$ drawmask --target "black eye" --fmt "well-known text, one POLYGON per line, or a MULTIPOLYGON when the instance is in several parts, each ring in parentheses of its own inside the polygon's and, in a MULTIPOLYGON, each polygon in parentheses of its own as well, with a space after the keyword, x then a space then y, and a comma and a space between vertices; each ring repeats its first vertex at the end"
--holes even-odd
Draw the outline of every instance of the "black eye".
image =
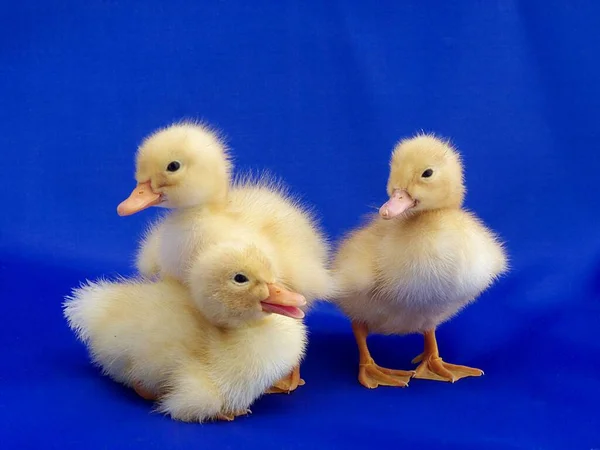
POLYGON ((234 276, 234 281, 237 283, 242 284, 248 282, 249 280, 246 275, 240 274, 239 273, 234 276))
POLYGON ((432 176, 433 174, 433 170, 431 169, 427 169, 422 173, 422 177, 424 178, 428 178, 432 176))
POLYGON ((173 161, 169 163, 166 169, 167 171, 172 172, 176 172, 181 166, 181 165, 179 161, 173 161))

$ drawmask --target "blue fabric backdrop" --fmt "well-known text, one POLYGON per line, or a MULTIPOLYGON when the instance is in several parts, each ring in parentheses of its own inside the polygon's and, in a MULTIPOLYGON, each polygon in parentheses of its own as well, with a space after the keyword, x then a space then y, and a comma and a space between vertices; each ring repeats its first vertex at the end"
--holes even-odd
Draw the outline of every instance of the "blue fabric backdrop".
MULTIPOLYGON (((3 208, 0 217, 0 447, 5 448, 109 449, 272 448, 454 448, 467 449, 544 448, 600 448, 599 387, 600 345, 594 335, 600 324, 600 239, 599 214, 600 3, 592 1, 362 1, 197 2, 192 0, 131 2, 98 0, 46 2, 38 1, 5 2, 0 15, 0 141, 3 208), (486 376, 448 384, 416 380, 408 389, 365 390, 356 381, 357 354, 348 322, 329 305, 309 317, 311 341, 303 375, 308 384, 290 396, 269 396, 256 403, 253 416, 228 424, 188 425, 151 413, 149 404, 98 374, 61 316, 62 297, 83 278, 132 273, 132 257, 141 228, 157 211, 119 219, 114 208, 132 188, 133 156, 138 141, 153 129, 184 117, 203 118, 226 132, 239 169, 269 168, 318 209, 332 240, 358 223, 360 216, 384 200, 388 156, 396 140, 422 129, 450 137, 465 156, 469 206, 505 238, 512 260, 512 272, 459 317, 439 329, 440 346, 447 360, 484 368, 486 376)), ((422 347, 419 336, 372 338, 373 353, 381 364, 405 368, 422 347)))

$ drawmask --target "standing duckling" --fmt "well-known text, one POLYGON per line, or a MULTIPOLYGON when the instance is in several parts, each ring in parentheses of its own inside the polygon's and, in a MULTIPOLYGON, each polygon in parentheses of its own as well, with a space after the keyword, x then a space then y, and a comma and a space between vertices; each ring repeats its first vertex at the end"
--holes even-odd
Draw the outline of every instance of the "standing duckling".
POLYGON ((443 362, 439 354, 435 332, 436 328, 478 297, 496 278, 507 270, 507 258, 498 238, 473 214, 462 209, 465 191, 462 164, 458 153, 448 143, 429 135, 419 135, 399 143, 392 153, 387 190, 389 199, 367 225, 351 233, 341 244, 335 258, 334 271, 341 294, 336 303, 350 317, 360 356, 358 380, 366 388, 381 386, 406 386, 410 377, 453 382, 463 377, 483 375, 482 370, 443 362), (369 333, 390 334, 423 333, 425 342, 423 353, 414 359, 412 363, 420 363, 415 371, 392 370, 378 366, 370 355, 366 340, 369 333))
POLYGON ((65 303, 64 312, 70 326, 87 346, 94 362, 111 378, 133 388, 145 399, 158 401, 157 409, 178 420, 200 422, 213 419, 230 420, 247 413, 250 406, 267 388, 298 365, 304 353, 306 344, 306 329, 300 319, 305 315, 298 307, 305 304, 305 298, 277 284, 277 276, 264 254, 254 246, 236 246, 224 245, 214 247, 195 262, 191 270, 193 282, 190 290, 173 279, 154 282, 139 280, 89 283, 75 290, 65 303))

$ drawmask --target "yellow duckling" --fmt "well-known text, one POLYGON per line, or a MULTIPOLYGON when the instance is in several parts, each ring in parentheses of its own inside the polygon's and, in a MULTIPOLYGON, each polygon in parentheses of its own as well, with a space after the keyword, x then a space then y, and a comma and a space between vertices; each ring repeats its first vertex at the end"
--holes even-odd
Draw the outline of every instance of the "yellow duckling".
POLYGON ((192 291, 173 279, 154 282, 141 280, 91 282, 73 291, 64 303, 64 312, 70 326, 88 347, 93 361, 111 378, 133 388, 144 398, 157 401, 157 409, 178 420, 200 422, 213 419, 232 420, 236 416, 246 414, 251 404, 270 386, 298 365, 304 353, 306 344, 306 329, 300 319, 305 315, 298 307, 306 304, 303 297, 276 284, 277 277, 265 255, 253 246, 219 245, 204 253, 191 269, 192 291))
POLYGON ((420 135, 399 143, 393 151, 387 188, 389 199, 367 225, 351 233, 341 244, 335 258, 334 269, 341 295, 336 302, 351 319, 360 355, 359 382, 366 387, 375 389, 378 385, 406 386, 410 377, 454 382, 462 377, 483 375, 481 370, 447 363, 440 358, 435 335, 436 327, 449 319, 474 300, 507 269, 507 257, 496 236, 473 214, 462 209, 464 195, 463 170, 459 155, 449 144, 429 135, 420 135), (388 369, 378 366, 371 358, 366 340, 369 333, 392 334, 423 333, 425 341, 424 352, 412 361, 420 363, 415 372, 388 369))
MULTIPOLYGON (((170 208, 171 212, 149 229, 141 245, 137 261, 138 269, 146 276, 173 277, 189 285, 189 263, 202 251, 215 244, 233 239, 254 244, 266 255, 280 275, 282 283, 288 288, 303 295, 307 300, 305 312, 315 299, 327 299, 332 287, 332 277, 328 268, 329 246, 311 213, 297 201, 290 197, 278 183, 265 179, 253 180, 244 178, 232 183, 231 176, 232 166, 227 150, 217 134, 205 126, 192 123, 179 123, 158 131, 144 140, 136 156, 136 187, 128 199, 118 206, 119 215, 130 215, 151 206, 170 208)), ((288 392, 303 384, 297 367, 289 377, 277 384, 273 392, 288 392)))

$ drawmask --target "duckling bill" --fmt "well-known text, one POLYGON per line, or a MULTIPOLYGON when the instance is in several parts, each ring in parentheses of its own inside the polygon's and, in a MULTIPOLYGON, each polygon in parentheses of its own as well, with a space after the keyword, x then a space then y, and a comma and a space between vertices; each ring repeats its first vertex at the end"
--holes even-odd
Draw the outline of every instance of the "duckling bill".
POLYGON ((303 311, 298 308, 306 305, 306 299, 300 294, 296 293, 274 284, 268 284, 269 296, 260 302, 263 311, 265 312, 278 314, 297 319, 302 319, 306 316, 303 311))
POLYGON ((474 300, 507 270, 507 257, 499 239, 476 216, 462 208, 465 190, 462 164, 458 153, 450 144, 430 135, 420 135, 399 143, 392 153, 387 189, 388 199, 366 225, 351 232, 342 242, 335 257, 334 270, 340 294, 336 302, 351 319, 359 353, 359 383, 368 388, 375 388, 381 385, 403 387, 413 378, 453 382, 464 377, 483 375, 480 369, 446 363, 441 359, 435 333, 437 327, 455 315, 474 300), (419 364, 414 371, 383 368, 376 364, 369 352, 367 338, 370 333, 397 334, 421 333, 424 337, 424 352, 412 360, 419 364))
POLYGON ((151 184, 149 181, 141 183, 136 186, 128 198, 119 204, 117 208, 117 213, 121 216, 126 216, 134 214, 150 207, 159 205, 162 201, 162 195, 159 193, 155 193, 152 189, 151 184))

